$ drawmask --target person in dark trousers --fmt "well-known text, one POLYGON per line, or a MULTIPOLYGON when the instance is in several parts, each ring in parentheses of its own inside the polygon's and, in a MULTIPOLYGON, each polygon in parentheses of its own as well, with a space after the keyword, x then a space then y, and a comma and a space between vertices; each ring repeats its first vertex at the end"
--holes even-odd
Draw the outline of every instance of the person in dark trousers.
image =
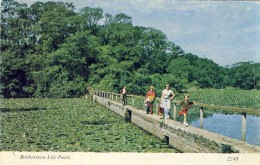
POLYGON ((125 86, 120 90, 121 98, 121 99, 123 106, 127 104, 127 90, 125 86))
POLYGON ((154 86, 150 86, 149 90, 146 94, 146 98, 147 110, 147 115, 148 113, 153 114, 153 104, 155 100, 155 95, 156 95, 154 90, 154 86))
POLYGON ((186 127, 190 124, 188 124, 186 118, 189 108, 191 108, 194 103, 195 102, 189 101, 189 95, 185 95, 184 98, 183 102, 182 100, 180 104, 182 108, 180 112, 179 110, 179 116, 183 116, 182 115, 184 116, 183 125, 187 126, 186 127))

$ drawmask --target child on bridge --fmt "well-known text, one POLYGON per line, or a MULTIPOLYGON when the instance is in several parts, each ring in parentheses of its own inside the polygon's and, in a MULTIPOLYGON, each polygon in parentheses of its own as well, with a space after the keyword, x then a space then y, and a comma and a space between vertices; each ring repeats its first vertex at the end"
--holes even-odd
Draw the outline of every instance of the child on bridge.
POLYGON ((180 104, 182 108, 181 111, 179 111, 178 115, 181 116, 183 115, 184 117, 183 125, 187 126, 186 127, 190 124, 187 123, 186 116, 188 112, 189 108, 191 108, 194 103, 195 102, 189 101, 189 95, 184 95, 184 99, 183 102, 182 100, 180 104))

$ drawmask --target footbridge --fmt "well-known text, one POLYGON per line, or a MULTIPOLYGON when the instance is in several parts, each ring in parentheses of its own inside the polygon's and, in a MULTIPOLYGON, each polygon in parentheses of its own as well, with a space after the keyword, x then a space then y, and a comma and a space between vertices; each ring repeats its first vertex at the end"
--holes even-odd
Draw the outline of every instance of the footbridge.
MULTIPOLYGON (((198 106, 200 110, 200 124, 201 128, 197 128, 192 126, 186 127, 181 123, 175 120, 176 116, 177 109, 175 105, 176 102, 173 102, 173 119, 167 120, 164 119, 160 116, 157 108, 155 108, 155 115, 147 115, 144 110, 143 105, 144 97, 136 96, 132 95, 128 95, 127 100, 127 105, 123 106, 120 99, 120 95, 115 93, 99 91, 94 90, 92 94, 93 94, 93 101, 101 104, 119 115, 150 133, 158 137, 159 139, 164 140, 171 146, 177 149, 181 152, 190 153, 260 153, 260 147, 246 143, 243 140, 246 130, 246 114, 260 115, 259 111, 255 110, 246 109, 230 107, 218 106, 197 103, 193 106, 198 106), (217 134, 203 129, 203 113, 205 108, 212 108, 241 113, 242 117, 242 139, 241 141, 217 134)), ((159 106, 158 101, 155 106, 159 106)))

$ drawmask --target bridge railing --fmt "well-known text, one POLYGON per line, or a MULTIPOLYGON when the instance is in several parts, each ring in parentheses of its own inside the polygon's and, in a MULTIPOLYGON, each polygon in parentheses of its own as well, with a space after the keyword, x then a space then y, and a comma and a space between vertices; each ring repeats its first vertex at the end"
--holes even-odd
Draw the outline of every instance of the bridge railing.
MULTIPOLYGON (((196 103, 195 102, 194 107, 199 107, 200 115, 200 128, 203 128, 203 118, 204 112, 206 108, 211 109, 219 110, 229 112, 238 113, 242 115, 242 141, 245 141, 246 129, 247 115, 260 115, 260 110, 256 110, 247 108, 243 108, 226 106, 215 105, 209 104, 200 103, 196 103)), ((131 95, 127 95, 126 104, 134 107, 141 110, 145 110, 144 103, 145 97, 143 96, 131 95)), ((93 90, 93 95, 97 95, 97 96, 121 103, 122 103, 121 96, 121 94, 117 94, 110 92, 108 92, 93 90)), ((180 100, 175 100, 175 99, 171 102, 172 108, 173 106, 172 116, 173 120, 176 120, 177 112, 177 105, 182 101, 180 100)), ((161 100, 160 98, 156 98, 156 100, 154 104, 155 106, 154 110, 155 114, 159 114, 158 108, 160 105, 161 100)))

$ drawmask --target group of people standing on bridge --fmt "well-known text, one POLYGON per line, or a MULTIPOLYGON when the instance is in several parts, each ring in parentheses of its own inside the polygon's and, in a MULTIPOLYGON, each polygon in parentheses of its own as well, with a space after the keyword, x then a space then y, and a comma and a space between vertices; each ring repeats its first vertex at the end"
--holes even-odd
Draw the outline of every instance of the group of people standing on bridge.
MULTIPOLYGON (((161 99, 161 103, 159 107, 158 106, 158 111, 159 111, 163 112, 164 116, 164 119, 168 120, 170 118, 169 114, 171 107, 171 99, 172 101, 175 97, 175 96, 174 92, 170 89, 170 85, 168 84, 167 84, 165 89, 163 91, 162 89, 161 99)), ((145 100, 146 112, 148 114, 153 114, 153 104, 156 98, 155 87, 151 85, 147 93, 146 94, 145 100)), ((189 101, 189 95, 184 95, 184 100, 181 101, 180 104, 182 108, 181 111, 179 111, 178 115, 180 116, 184 116, 183 124, 186 126, 188 126, 186 116, 189 109, 194 103, 195 102, 189 101)), ((123 102, 123 105, 126 105, 126 99, 127 91, 125 86, 122 90, 120 90, 122 102, 123 102)))

